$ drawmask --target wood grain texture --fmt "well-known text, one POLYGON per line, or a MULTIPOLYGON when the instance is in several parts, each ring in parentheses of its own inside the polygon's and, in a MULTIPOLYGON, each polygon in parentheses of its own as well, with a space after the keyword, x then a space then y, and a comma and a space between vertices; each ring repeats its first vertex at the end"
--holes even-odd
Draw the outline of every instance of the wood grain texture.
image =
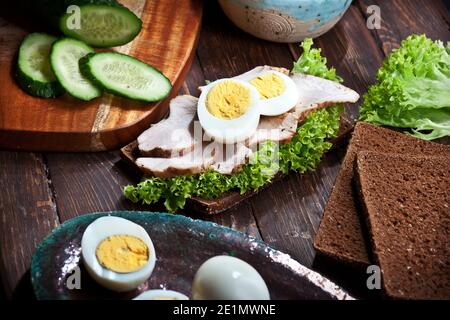
POLYGON ((291 69, 293 64, 292 58, 286 45, 260 40, 245 33, 232 24, 214 1, 209 1, 205 3, 205 15, 197 52, 206 79, 211 81, 241 74, 257 66, 268 65, 291 69))
MULTIPOLYGON (((0 54, 0 80, 3 88, 0 92, 0 148, 45 151, 96 151, 117 148, 131 141, 151 123, 159 120, 168 110, 168 100, 149 105, 106 94, 89 102, 80 101, 66 95, 56 99, 42 99, 29 96, 18 87, 12 76, 15 64, 15 55, 22 39, 29 31, 26 27, 16 24, 14 18, 0 18, 0 47, 7 49, 0 54)), ((138 37, 131 43, 113 50, 127 53, 161 70, 171 81, 174 87, 172 96, 176 95, 186 76, 193 58, 200 28, 202 12, 202 0, 179 1, 175 0, 162 1, 126 0, 122 2, 134 10, 136 14, 142 17, 143 27, 138 37)))
POLYGON ((450 11, 445 7, 444 0, 416 0, 412 1, 402 0, 387 1, 383 0, 357 0, 362 11, 367 17, 367 8, 371 5, 378 5, 381 11, 381 29, 372 31, 386 56, 395 48, 399 48, 401 40, 413 33, 420 34, 425 34, 435 40, 441 40, 445 42, 450 40, 450 11))
POLYGON ((6 298, 11 298, 20 282, 29 282, 27 274, 34 249, 44 236, 59 224, 56 207, 53 201, 42 156, 34 153, 2 152, 0 154, 0 189, 2 193, 0 203, 0 270, 6 298))
POLYGON ((253 197, 251 203, 264 241, 276 248, 282 247, 284 251, 297 259, 301 264, 311 267, 316 254, 312 242, 320 222, 320 219, 336 176, 338 172, 342 158, 342 151, 335 150, 325 156, 322 162, 314 171, 301 174, 292 174, 274 183, 266 190, 253 197))

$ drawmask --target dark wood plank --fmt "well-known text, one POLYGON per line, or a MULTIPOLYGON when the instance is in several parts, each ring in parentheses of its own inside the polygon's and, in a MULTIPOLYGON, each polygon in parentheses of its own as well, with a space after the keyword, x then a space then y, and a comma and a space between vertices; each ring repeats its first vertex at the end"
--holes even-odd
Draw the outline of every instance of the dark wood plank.
POLYGON ((200 94, 199 86, 204 85, 205 81, 204 74, 199 60, 198 55, 196 55, 193 62, 189 73, 182 87, 180 94, 187 94, 192 95, 198 97, 200 94))
POLYGON ((377 0, 357 0, 363 13, 367 16, 367 7, 371 5, 376 5, 380 7, 381 11, 381 29, 373 31, 386 55, 390 53, 393 49, 399 47, 401 40, 413 33, 421 34, 425 34, 433 39, 439 39, 446 42, 450 40, 450 14, 448 9, 446 8, 443 0, 397 0, 393 1, 377 0))
POLYGON ((132 173, 125 167, 121 166, 120 158, 117 152, 103 152, 101 153, 82 154, 62 153, 53 153, 47 155, 49 171, 56 194, 56 202, 61 220, 62 221, 87 213, 103 211, 126 210, 138 210, 143 208, 135 205, 123 198, 122 191, 123 186, 130 184, 133 180, 132 173))
POLYGON ((5 295, 8 299, 18 294, 17 289, 21 286, 29 286, 30 280, 27 272, 30 266, 31 257, 35 248, 42 238, 58 225, 59 221, 46 173, 45 164, 41 155, 33 153, 5 152, 1 151, 0 156, 0 188, 2 192, 0 196, 0 210, 1 214, 0 233, 0 269, 5 295))
POLYGON ((271 65, 291 69, 293 62, 286 45, 260 40, 245 33, 232 24, 223 13, 218 5, 216 1, 207 1, 204 8, 205 12, 198 50, 198 56, 206 79, 212 81, 220 78, 224 78, 237 75, 245 72, 257 66, 264 65, 271 65))
POLYGON ((315 252, 312 243, 320 222, 321 217, 336 176, 339 170, 343 151, 339 149, 327 154, 315 171, 299 174, 293 173, 272 185, 265 191, 260 193, 253 198, 252 203, 261 233, 265 242, 293 256, 301 263, 306 266, 311 267, 315 256, 315 252))

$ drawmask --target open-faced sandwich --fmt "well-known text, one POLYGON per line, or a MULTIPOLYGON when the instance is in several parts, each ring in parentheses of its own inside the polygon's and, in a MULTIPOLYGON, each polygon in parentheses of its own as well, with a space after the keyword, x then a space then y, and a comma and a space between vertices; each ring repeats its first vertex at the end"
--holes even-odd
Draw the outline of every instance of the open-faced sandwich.
MULTIPOLYGON (((214 81, 201 88, 200 98, 184 95, 171 100, 169 117, 152 126, 138 137, 135 150, 124 149, 137 167, 145 174, 143 181, 136 186, 126 186, 125 197, 135 202, 152 203, 164 199, 166 208, 172 212, 183 207, 187 198, 215 199, 232 190, 238 190, 241 194, 255 190, 267 184, 279 173, 286 173, 292 170, 302 172, 316 167, 325 151, 331 147, 329 140, 337 135, 343 103, 356 102, 359 98, 358 93, 338 83, 342 81, 333 69, 326 68, 326 60, 320 54, 320 50, 311 48, 312 40, 304 40, 303 53, 291 72, 285 69, 265 66, 258 67, 237 77, 214 81)), ((233 206, 234 202, 221 209, 233 206)))

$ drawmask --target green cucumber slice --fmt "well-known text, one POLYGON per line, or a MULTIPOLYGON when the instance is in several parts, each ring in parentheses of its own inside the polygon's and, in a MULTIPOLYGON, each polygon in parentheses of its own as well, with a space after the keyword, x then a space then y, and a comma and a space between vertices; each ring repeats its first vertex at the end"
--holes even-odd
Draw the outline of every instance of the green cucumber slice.
POLYGON ((80 69, 84 75, 98 86, 111 93, 129 98, 135 100, 146 102, 154 102, 159 101, 167 97, 171 90, 172 86, 169 79, 157 69, 141 61, 130 56, 114 52, 102 52, 88 55, 80 60, 80 69))
POLYGON ((82 75, 79 68, 79 60, 88 54, 94 52, 94 50, 86 44, 78 40, 67 38, 62 38, 53 44, 50 55, 50 63, 53 71, 59 81, 69 94, 77 98, 88 101, 100 96, 103 92, 82 75))
POLYGON ((32 33, 25 38, 22 43, 19 50, 17 70, 16 79, 22 89, 33 96, 48 98, 56 97, 64 93, 64 90, 56 78, 51 68, 49 61, 49 56, 52 45, 58 38, 42 33, 32 33))
POLYGON ((142 27, 142 21, 130 10, 122 6, 102 4, 88 4, 80 6, 80 15, 81 21, 80 28, 73 27, 71 21, 72 14, 64 14, 60 20, 60 30, 67 36, 81 40, 94 47, 111 47, 123 45, 133 40, 139 33, 142 27))

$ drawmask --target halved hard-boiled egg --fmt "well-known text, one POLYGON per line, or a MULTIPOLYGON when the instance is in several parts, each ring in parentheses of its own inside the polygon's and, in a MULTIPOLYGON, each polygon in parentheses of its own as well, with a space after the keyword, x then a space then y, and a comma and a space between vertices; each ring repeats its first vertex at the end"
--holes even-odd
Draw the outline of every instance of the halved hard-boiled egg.
POLYGON ((256 88, 247 82, 235 79, 220 79, 209 84, 203 88, 198 103, 198 115, 200 123, 207 135, 214 138, 216 142, 225 143, 234 143, 243 141, 255 133, 260 119, 259 106, 259 93, 256 88))
POLYGON ((97 219, 87 227, 83 235, 81 244, 83 261, 87 271, 94 280, 104 287, 108 289, 120 292, 129 291, 135 289, 149 278, 155 266, 156 258, 155 250, 152 242, 147 232, 139 225, 123 218, 111 216, 106 216, 97 219))
POLYGON ((203 263, 198 270, 194 278, 192 286, 192 298, 195 300, 270 300, 269 292, 266 283, 258 272, 248 263, 238 258, 229 256, 216 256, 203 263))
POLYGON ((259 110, 261 115, 274 116, 282 114, 292 109, 299 102, 299 91, 294 81, 286 75, 269 67, 258 67, 234 78, 239 80, 246 81, 257 89, 260 97, 259 110))
POLYGON ((185 295, 179 292, 171 290, 153 289, 155 290, 149 290, 142 293, 133 299, 134 300, 189 300, 189 298, 185 295))

